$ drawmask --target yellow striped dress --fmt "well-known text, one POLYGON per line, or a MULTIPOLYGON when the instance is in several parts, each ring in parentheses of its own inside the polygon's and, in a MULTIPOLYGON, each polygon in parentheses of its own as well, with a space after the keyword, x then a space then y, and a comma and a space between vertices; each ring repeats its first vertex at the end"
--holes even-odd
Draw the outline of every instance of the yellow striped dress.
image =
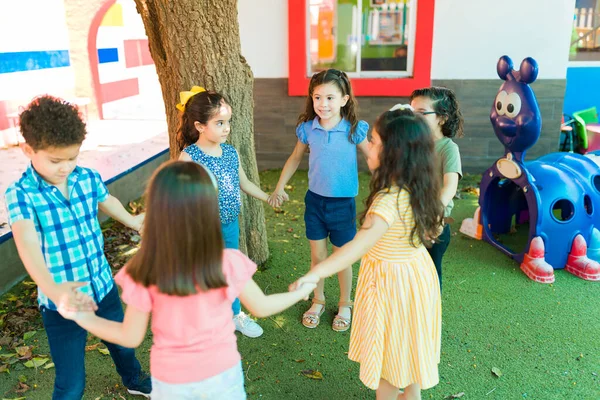
POLYGON ((423 390, 434 386, 439 382, 438 367, 440 360, 441 330, 441 306, 439 282, 435 267, 425 247, 416 239, 416 248, 411 245, 409 238, 414 222, 409 193, 396 187, 377 195, 368 213, 378 215, 386 221, 390 228, 371 250, 362 258, 355 297, 355 308, 350 341, 349 358, 360 363, 360 379, 368 387, 374 390, 378 388, 380 379, 384 379, 394 386, 402 388, 417 382, 423 390))

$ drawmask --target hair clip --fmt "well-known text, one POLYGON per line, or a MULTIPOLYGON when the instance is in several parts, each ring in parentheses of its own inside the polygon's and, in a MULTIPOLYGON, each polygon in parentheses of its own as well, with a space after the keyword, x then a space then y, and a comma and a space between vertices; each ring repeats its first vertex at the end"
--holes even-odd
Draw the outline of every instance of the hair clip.
POLYGON ((414 109, 409 104, 405 104, 399 103, 395 105, 388 111, 403 110, 407 110, 414 111, 414 109))

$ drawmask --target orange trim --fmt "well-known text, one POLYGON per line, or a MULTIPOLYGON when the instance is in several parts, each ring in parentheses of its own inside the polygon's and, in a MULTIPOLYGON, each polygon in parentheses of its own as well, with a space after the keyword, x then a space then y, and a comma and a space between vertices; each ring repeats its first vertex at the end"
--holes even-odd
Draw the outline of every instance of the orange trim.
MULTIPOLYGON (((413 71, 413 77, 407 78, 352 78, 352 87, 356 96, 409 96, 414 89, 430 86, 431 82, 431 62, 434 20, 434 0, 418 0, 416 24, 415 53, 413 71)), ((288 0, 288 52, 289 66, 288 95, 293 96, 306 96, 310 79, 307 76, 306 8, 307 0, 288 0)))
POLYGON ((88 36, 88 50, 94 93, 99 119, 103 119, 102 103, 102 90, 99 77, 98 60, 96 40, 97 39, 98 29, 101 24, 104 17, 107 12, 116 2, 116 0, 107 0, 99 9, 96 13, 90 25, 88 36))

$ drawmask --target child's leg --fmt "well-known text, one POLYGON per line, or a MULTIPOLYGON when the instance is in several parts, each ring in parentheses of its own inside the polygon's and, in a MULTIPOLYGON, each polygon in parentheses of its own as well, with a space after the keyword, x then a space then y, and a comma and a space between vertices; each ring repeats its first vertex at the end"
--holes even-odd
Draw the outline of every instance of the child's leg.
MULTIPOLYGON (((352 283, 353 279, 352 267, 344 269, 337 274, 340 288, 340 303, 344 303, 348 304, 351 300, 352 283)), ((343 306, 338 308, 338 313, 342 318, 349 319, 351 318, 351 308, 347 306, 343 306)), ((339 248, 333 245, 333 252, 337 251, 339 248)))
POLYGON ((384 379, 380 379, 379 386, 376 391, 376 400, 392 400, 403 399, 403 397, 399 397, 400 395, 400 389, 394 386, 384 379))
POLYGON ((87 335, 86 331, 80 327, 73 321, 64 319, 58 312, 42 307, 41 311, 44 327, 46 331, 51 353, 52 360, 55 365, 55 378, 53 395, 52 400, 64 399, 67 400, 80 400, 83 396, 85 385, 85 364, 84 360, 87 335))
MULTIPOLYGON (((311 269, 320 262, 324 261, 327 257, 327 239, 322 239, 320 240, 310 240, 311 256, 311 269)), ((322 278, 317 285, 314 291, 314 298, 320 300, 325 300, 324 287, 324 281, 322 278)), ((318 313, 324 308, 324 305, 314 303, 308 311, 318 313)))
POLYGON ((404 393, 399 396, 398 399, 405 400, 421 400, 421 392, 420 385, 418 384, 412 384, 404 388, 404 393))
MULTIPOLYGON (((136 387, 140 382, 141 368, 140 364, 135 355, 135 350, 103 341, 106 345, 114 362, 117 371, 121 377, 123 385, 128 388, 136 387)), ((124 315, 116 284, 113 288, 98 305, 97 315, 112 321, 123 322, 124 315)), ((149 386, 149 382, 145 383, 149 386)))
POLYGON ((442 287, 442 259, 449 245, 451 237, 451 233, 449 224, 446 224, 441 234, 438 238, 439 243, 438 241, 430 248, 427 249, 435 265, 439 280, 440 288, 442 287))

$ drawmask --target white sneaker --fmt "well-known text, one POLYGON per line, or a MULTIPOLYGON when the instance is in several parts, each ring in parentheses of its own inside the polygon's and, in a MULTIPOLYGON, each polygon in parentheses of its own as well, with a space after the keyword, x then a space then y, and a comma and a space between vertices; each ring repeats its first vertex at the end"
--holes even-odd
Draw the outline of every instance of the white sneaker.
POLYGON ((253 320, 249 316, 243 312, 238 313, 240 314, 234 316, 233 319, 235 326, 236 331, 240 332, 244 335, 251 338, 255 338, 260 337, 263 333, 263 329, 253 320))

